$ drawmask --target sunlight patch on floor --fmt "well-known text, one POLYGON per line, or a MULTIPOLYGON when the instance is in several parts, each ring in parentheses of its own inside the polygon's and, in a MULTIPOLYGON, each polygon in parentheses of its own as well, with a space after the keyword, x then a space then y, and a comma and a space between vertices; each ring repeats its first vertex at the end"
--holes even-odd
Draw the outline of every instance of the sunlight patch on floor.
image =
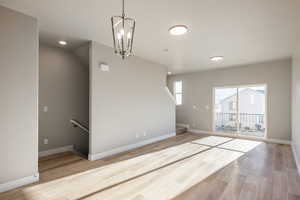
POLYGON ((222 149, 214 148, 190 158, 176 163, 167 167, 128 182, 110 189, 86 198, 84 199, 95 200, 103 199, 108 200, 158 200, 164 200, 171 199, 175 197, 206 178, 238 158, 244 154, 242 153, 222 149))
POLYGON ((223 137, 215 136, 210 136, 187 143, 136 157, 126 160, 104 166, 84 172, 62 178, 42 184, 29 187, 23 189, 23 194, 31 200, 51 199, 68 200, 90 199, 121 200, 162 200, 171 199, 188 189, 237 159, 245 153, 257 147, 261 142, 223 137))
POLYGON ((228 142, 224 144, 219 146, 219 147, 224 148, 230 150, 238 151, 243 152, 248 152, 255 148, 256 147, 261 144, 261 142, 248 140, 240 139, 235 139, 233 140, 228 142))
POLYGON ((77 199, 81 197, 97 191, 102 190, 113 185, 127 180, 164 166, 205 150, 210 147, 189 143, 184 144, 172 147, 156 152, 150 153, 127 160, 108 165, 91 170, 81 173, 69 176, 49 182, 30 187, 23 190, 24 193, 32 197, 37 195, 32 195, 38 193, 47 199, 77 199))
POLYGON ((203 138, 196 140, 194 140, 193 143, 195 143, 203 145, 212 146, 216 146, 222 144, 231 140, 233 139, 231 138, 224 137, 214 136, 210 136, 208 137, 203 138))

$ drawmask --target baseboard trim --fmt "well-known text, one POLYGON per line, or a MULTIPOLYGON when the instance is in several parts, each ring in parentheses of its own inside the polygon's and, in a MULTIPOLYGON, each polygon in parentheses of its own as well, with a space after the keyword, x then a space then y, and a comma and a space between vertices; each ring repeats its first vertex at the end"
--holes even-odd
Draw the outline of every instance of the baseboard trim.
POLYGON ((291 145, 291 141, 287 140, 278 139, 266 138, 268 139, 263 139, 266 141, 272 143, 280 144, 284 144, 291 145))
POLYGON ((39 157, 42 157, 51 155, 55 154, 60 153, 71 151, 72 151, 73 153, 74 149, 73 145, 69 145, 69 146, 60 147, 58 148, 52 149, 45 151, 39 152, 39 157))
MULTIPOLYGON (((251 137, 243 136, 239 136, 239 138, 246 139, 262 141, 269 142, 269 143, 284 144, 291 145, 291 141, 287 140, 276 139, 268 138, 261 138, 251 137)), ((223 136, 232 137, 232 135, 230 134, 223 133, 219 133, 207 131, 195 129, 189 129, 189 132, 197 134, 204 134, 208 135, 223 136)))
POLYGON ((107 157, 123 152, 143 146, 149 144, 166 139, 172 137, 176 136, 176 133, 171 133, 171 134, 160 136, 146 140, 133 144, 128 145, 116 148, 109 151, 99 153, 95 154, 89 154, 88 158, 92 161, 101 159, 107 157))
POLYGON ((300 176, 300 159, 299 161, 300 157, 299 158, 300 155, 298 155, 295 147, 295 145, 292 141, 292 145, 290 146, 292 146, 292 150, 293 154, 296 164, 299 176, 300 176))
POLYGON ((177 123, 176 126, 184 127, 188 129, 190 129, 190 128, 189 124, 187 124, 177 123))
POLYGON ((5 192, 22 186, 33 183, 39 181, 39 175, 38 173, 36 174, 19 179, 15 180, 0 184, 0 193, 3 192, 5 192))

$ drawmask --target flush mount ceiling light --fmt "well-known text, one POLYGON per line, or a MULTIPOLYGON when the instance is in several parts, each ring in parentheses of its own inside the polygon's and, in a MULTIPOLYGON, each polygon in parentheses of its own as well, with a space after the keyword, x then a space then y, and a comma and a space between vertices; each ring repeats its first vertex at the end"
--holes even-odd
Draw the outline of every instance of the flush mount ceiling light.
POLYGON ((173 27, 169 28, 169 32, 172 36, 173 35, 177 36, 186 34, 188 31, 188 27, 184 25, 174 25, 176 26, 171 26, 173 27))
POLYGON ((214 56, 209 59, 213 62, 219 62, 223 60, 225 58, 222 56, 214 56))
POLYGON ((120 16, 113 16, 111 17, 112 29, 113 38, 114 48, 115 53, 121 55, 122 59, 126 59, 124 58, 132 55, 133 38, 134 36, 135 26, 135 21, 134 19, 125 17, 125 15, 124 0, 122 0, 122 15, 120 16))
POLYGON ((59 41, 58 43, 63 46, 67 45, 67 42, 65 41, 59 41))

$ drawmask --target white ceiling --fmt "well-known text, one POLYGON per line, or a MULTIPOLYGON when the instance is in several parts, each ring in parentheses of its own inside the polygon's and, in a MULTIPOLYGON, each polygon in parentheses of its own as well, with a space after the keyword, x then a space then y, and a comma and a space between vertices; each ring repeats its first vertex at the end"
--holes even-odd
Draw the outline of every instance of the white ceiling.
MULTIPOLYGON (((274 60, 290 57, 295 49, 295 45, 300 36, 300 0, 294 0, 125 0, 127 15, 136 19, 137 23, 134 50, 135 55, 168 66, 170 71, 177 73, 218 68, 223 67, 274 60), (167 29, 176 24, 186 24, 190 30, 188 34, 180 37, 170 36, 167 29), (211 63, 209 58, 215 55, 221 55, 225 57, 223 62, 216 64, 211 63)), ((88 40, 94 40, 112 47, 110 19, 111 15, 120 14, 121 0, 0 0, 0 4, 38 18, 39 19, 41 40, 54 43, 58 40, 63 39, 70 41, 73 45, 88 40)))

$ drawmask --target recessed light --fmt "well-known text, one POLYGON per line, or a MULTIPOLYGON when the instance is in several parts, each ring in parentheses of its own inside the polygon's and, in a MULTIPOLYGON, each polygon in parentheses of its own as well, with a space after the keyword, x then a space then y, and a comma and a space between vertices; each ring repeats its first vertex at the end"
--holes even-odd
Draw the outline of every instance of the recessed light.
POLYGON ((187 33, 188 31, 188 27, 184 25, 174 25, 176 26, 172 26, 169 30, 169 33, 172 35, 178 36, 179 35, 183 35, 187 33))
POLYGON ((67 42, 65 41, 59 41, 58 43, 63 46, 67 45, 67 42))
POLYGON ((169 71, 169 72, 166 73, 169 75, 171 75, 173 73, 169 71))
POLYGON ((215 57, 211 57, 210 60, 214 62, 219 62, 223 60, 225 58, 222 56, 213 56, 215 57))

